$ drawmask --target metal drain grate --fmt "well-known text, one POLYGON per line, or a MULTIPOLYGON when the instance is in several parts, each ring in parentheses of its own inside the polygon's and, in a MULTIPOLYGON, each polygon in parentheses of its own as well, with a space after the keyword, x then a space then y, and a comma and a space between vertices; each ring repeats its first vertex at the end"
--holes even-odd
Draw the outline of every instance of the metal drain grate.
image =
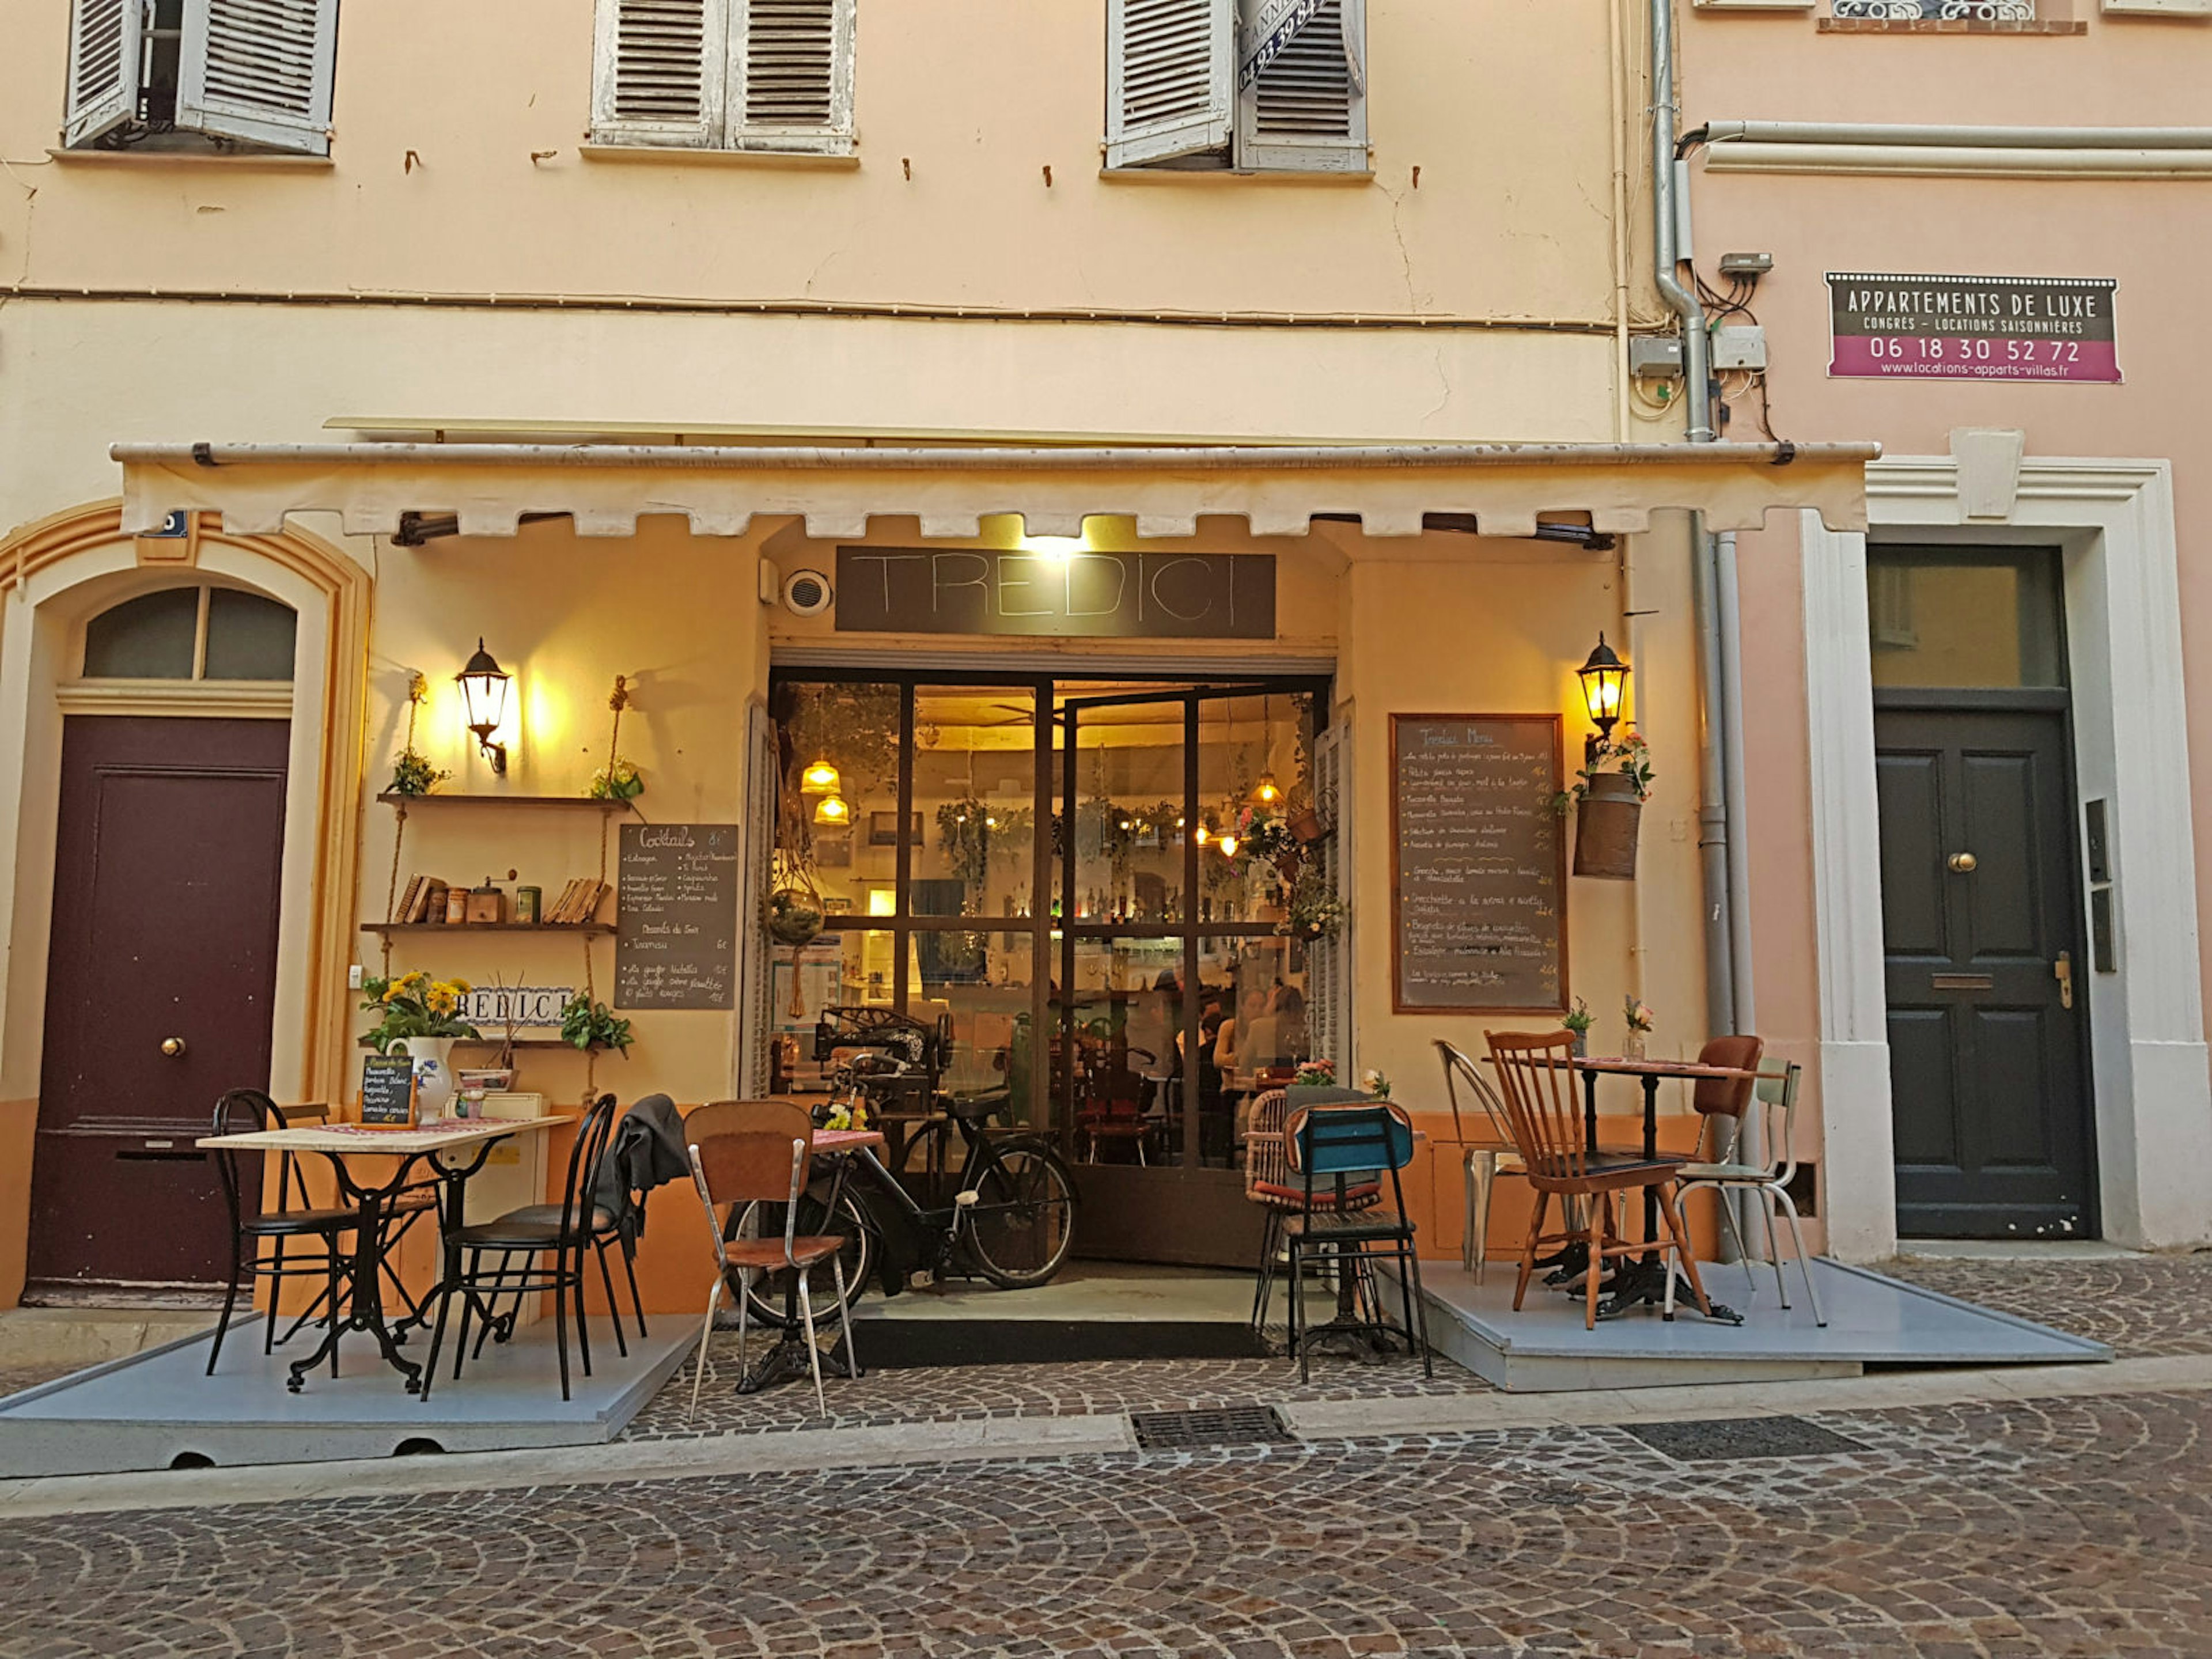
POLYGON ((1729 1461, 1758 1458, 1808 1457, 1864 1450, 1863 1444, 1797 1416, 1778 1416, 1624 1425, 1628 1432, 1669 1458, 1680 1462, 1729 1461))
POLYGON ((1139 1448, 1170 1449, 1237 1444, 1296 1443, 1296 1437, 1290 1433, 1271 1407, 1251 1406, 1206 1409, 1129 1413, 1139 1448))

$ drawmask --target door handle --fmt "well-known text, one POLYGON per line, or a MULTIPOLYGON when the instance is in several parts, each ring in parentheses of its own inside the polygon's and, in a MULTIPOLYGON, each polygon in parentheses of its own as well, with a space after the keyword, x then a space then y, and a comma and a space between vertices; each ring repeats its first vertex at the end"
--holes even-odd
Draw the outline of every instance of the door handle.
POLYGON ((2061 951, 2053 963, 2053 974, 2059 984, 2062 1008, 2071 1009, 2074 1002, 2073 986, 2073 972, 2070 951, 2061 951))
POLYGON ((1950 855, 1947 861, 1949 870, 1956 873, 1972 873, 1978 866, 1978 859, 1971 851, 1962 851, 1950 855))
POLYGON ((173 1036, 163 1039, 159 1045, 160 1052, 165 1056, 172 1058, 180 1057, 185 1053, 187 1045, 183 1038, 173 1036))

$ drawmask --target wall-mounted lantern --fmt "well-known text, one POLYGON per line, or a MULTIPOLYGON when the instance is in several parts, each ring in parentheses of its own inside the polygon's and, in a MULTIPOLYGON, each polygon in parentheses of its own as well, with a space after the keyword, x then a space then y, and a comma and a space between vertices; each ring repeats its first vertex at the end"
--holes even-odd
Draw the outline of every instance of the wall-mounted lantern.
POLYGON ((1589 720, 1597 727, 1597 737, 1586 740, 1586 747, 1594 750, 1598 744, 1607 740, 1624 711, 1630 665, 1622 660, 1607 642, 1601 631, 1596 646, 1578 672, 1589 720))
POLYGON ((481 636, 478 647, 456 678, 463 694, 468 729, 476 736, 481 752, 489 759, 495 775, 504 775, 507 768, 506 745, 493 740, 503 721, 510 679, 487 650, 481 636))

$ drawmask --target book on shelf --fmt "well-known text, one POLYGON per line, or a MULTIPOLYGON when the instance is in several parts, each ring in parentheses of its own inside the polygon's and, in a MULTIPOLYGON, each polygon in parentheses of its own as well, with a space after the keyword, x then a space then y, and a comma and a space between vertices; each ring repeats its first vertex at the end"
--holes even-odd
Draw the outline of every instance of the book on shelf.
POLYGON ((410 919, 412 911, 425 879, 419 872, 410 878, 398 900, 390 911, 386 919, 389 922, 404 922, 410 919))
POLYGON ((427 878, 415 909, 408 919, 413 922, 444 921, 448 888, 447 884, 434 878, 427 878))

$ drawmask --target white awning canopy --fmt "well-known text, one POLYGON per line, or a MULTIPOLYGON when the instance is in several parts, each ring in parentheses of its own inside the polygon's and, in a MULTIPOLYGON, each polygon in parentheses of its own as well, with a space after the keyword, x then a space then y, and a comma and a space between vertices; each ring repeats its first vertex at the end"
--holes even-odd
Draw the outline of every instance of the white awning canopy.
POLYGON ((1132 516, 1141 538, 1192 537, 1203 516, 1244 518, 1255 535, 1305 534, 1314 517, 1358 518, 1367 536, 1418 536, 1426 514, 1472 514, 1482 535, 1532 536, 1540 515, 1586 514, 1595 532, 1641 532, 1655 510, 1698 510, 1713 530, 1758 529, 1771 509, 1815 509, 1832 531, 1865 528, 1863 465, 1881 453, 1874 443, 1564 444, 1130 447, 744 447, 440 443, 283 445, 118 444, 111 453, 125 469, 125 532, 152 530, 173 510, 219 512, 233 533, 274 533, 290 513, 337 513, 349 534, 396 534, 421 518, 453 518, 461 535, 512 536, 526 516, 570 515, 580 535, 629 537, 641 515, 683 515, 696 535, 738 536, 758 517, 802 517, 811 538, 861 537, 873 517, 915 518, 928 538, 975 538, 986 516, 1019 514, 1027 534, 1077 536, 1088 515, 1132 516))

